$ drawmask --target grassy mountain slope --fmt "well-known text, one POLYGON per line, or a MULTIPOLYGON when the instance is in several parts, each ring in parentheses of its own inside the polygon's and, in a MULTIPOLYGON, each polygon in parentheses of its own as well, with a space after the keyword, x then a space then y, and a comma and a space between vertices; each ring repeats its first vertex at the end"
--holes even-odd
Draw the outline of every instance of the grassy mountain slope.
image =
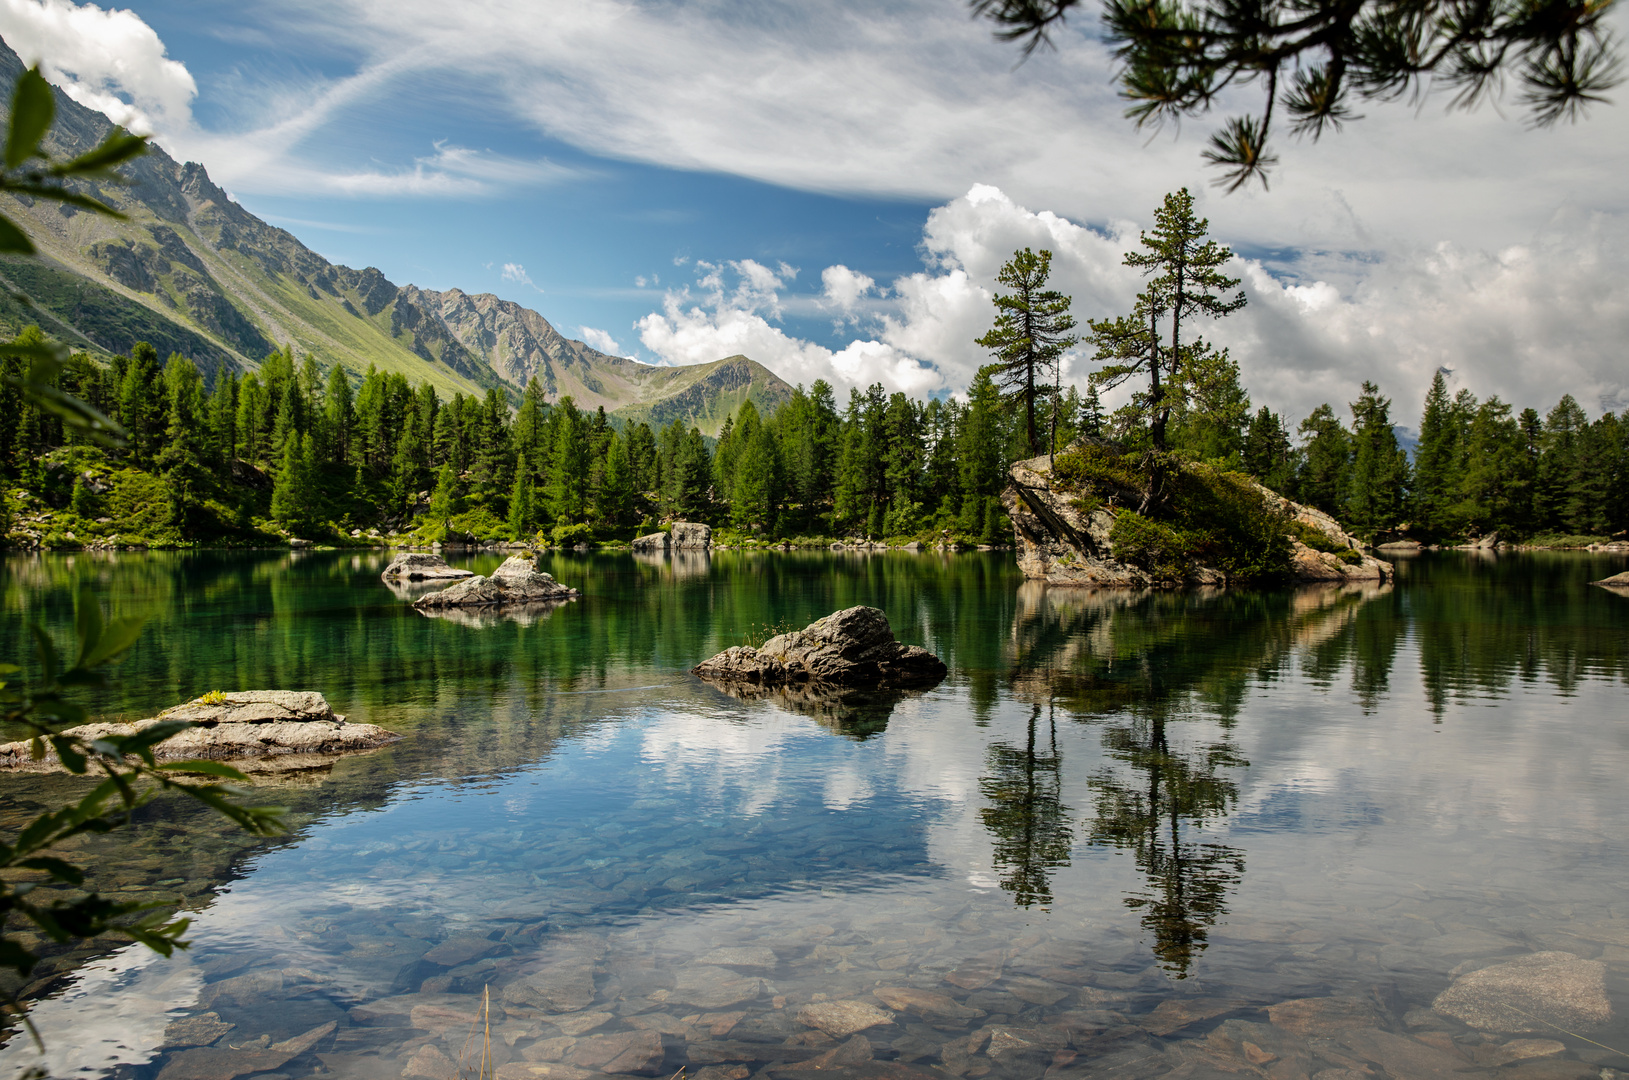
MULTIPOLYGON (((178 163, 156 145, 125 171, 132 185, 85 188, 129 217, 120 221, 45 202, 0 195, 0 209, 35 239, 41 258, 0 260, 0 282, 35 299, 36 310, 0 296, 0 330, 16 330, 34 321, 90 352, 125 353, 138 339, 191 356, 203 370, 250 370, 271 350, 292 342, 297 352, 360 374, 370 365, 434 384, 444 396, 498 387, 515 394, 535 375, 554 399, 569 394, 582 406, 665 421, 678 417, 715 434, 724 417, 749 395, 765 411, 784 401, 791 388, 770 371, 741 356, 682 368, 657 367, 607 355, 562 335, 538 313, 492 295, 398 287, 372 267, 360 271, 330 263, 285 230, 268 225, 231 200, 197 163, 178 163)), ((107 118, 56 92, 58 121, 46 143, 52 154, 66 156, 94 147, 111 127, 107 118)), ((6 99, 23 66, 15 53, 0 43, 0 87, 6 99)))

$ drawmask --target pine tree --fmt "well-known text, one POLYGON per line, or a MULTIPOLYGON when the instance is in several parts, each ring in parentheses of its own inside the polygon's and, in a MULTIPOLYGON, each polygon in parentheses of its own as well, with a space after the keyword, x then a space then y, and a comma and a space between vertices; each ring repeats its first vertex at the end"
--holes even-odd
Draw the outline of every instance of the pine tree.
POLYGON ((1451 501, 1451 489, 1455 480, 1457 449, 1457 426, 1453 423, 1452 408, 1443 371, 1438 368, 1426 397, 1421 419, 1419 442, 1415 454, 1414 487, 1411 512, 1414 524, 1425 537, 1435 537, 1445 532, 1447 507, 1451 501))
POLYGON ((1392 528, 1401 520, 1407 480, 1407 460, 1397 441, 1389 415, 1389 400, 1381 396, 1377 385, 1365 380, 1359 399, 1350 405, 1354 422, 1352 464, 1346 499, 1346 525, 1355 534, 1367 540, 1384 530, 1392 528))
POLYGON ((461 479, 450 462, 442 465, 438 473, 436 485, 432 493, 428 514, 430 520, 439 524, 443 533, 450 519, 463 512, 463 493, 461 479))
POLYGON ((1545 418, 1541 435, 1538 475, 1538 505, 1542 527, 1564 533, 1579 533, 1584 531, 1576 527, 1585 516, 1580 491, 1583 480, 1580 452, 1581 433, 1588 425, 1588 417, 1570 394, 1564 396, 1545 418))
POLYGON ((1146 252, 1128 251, 1123 262, 1152 278, 1131 317, 1091 323, 1100 358, 1112 360, 1116 373, 1105 385, 1115 385, 1139 369, 1149 372, 1150 385, 1146 403, 1152 446, 1157 452, 1166 450, 1166 427, 1173 406, 1180 405, 1183 369, 1189 360, 1200 360, 1205 352, 1183 344, 1183 326, 1196 317, 1221 318, 1245 306, 1246 298, 1242 290, 1230 298, 1221 295, 1238 287, 1239 280, 1222 274, 1219 268, 1233 257, 1230 249, 1208 238, 1208 220, 1194 217, 1192 195, 1184 188, 1167 196, 1155 215, 1155 228, 1141 233, 1140 241, 1146 252), (1163 349, 1159 341, 1159 322, 1168 316, 1170 321, 1170 345, 1163 349), (1161 384, 1162 367, 1167 382, 1161 384))
POLYGON ((962 499, 959 531, 968 537, 982 537, 991 504, 996 502, 1006 480, 1001 448, 1003 444, 1000 428, 999 393, 993 382, 991 368, 980 368, 969 389, 969 405, 964 415, 962 430, 957 441, 962 499))
POLYGON ((351 441, 356 422, 353 392, 347 374, 342 366, 336 363, 330 370, 324 395, 324 420, 327 433, 326 444, 329 463, 337 468, 351 464, 351 441))
POLYGON ((1267 487, 1282 494, 1292 493, 1294 480, 1290 438, 1279 417, 1266 406, 1261 406, 1248 426, 1243 453, 1245 469, 1267 487))
POLYGON ((510 494, 508 522, 511 538, 518 541, 527 539, 536 532, 536 517, 533 498, 533 489, 530 470, 526 457, 523 453, 518 459, 514 484, 510 494))
POLYGON ((297 431, 291 431, 285 440, 280 465, 274 479, 271 503, 271 516, 276 522, 291 530, 302 529, 311 519, 313 491, 310 484, 312 456, 310 440, 297 431))
POLYGON ((164 406, 159 388, 160 369, 156 350, 147 342, 137 342, 132 348, 119 390, 118 420, 126 429, 130 450, 139 467, 149 467, 160 446, 165 424, 164 406))
POLYGON ((1014 291, 992 298, 998 312, 993 328, 975 342, 993 353, 996 382, 1005 390, 1005 400, 1018 403, 1023 412, 1030 456, 1040 455, 1042 446, 1036 419, 1037 400, 1045 398, 1053 402, 1051 432, 1055 433, 1061 357, 1079 341, 1070 331, 1075 327, 1070 296, 1043 288, 1050 274, 1051 251, 1044 249, 1037 254, 1024 247, 998 271, 997 283, 1014 291))
POLYGON ((1351 466, 1351 436, 1343 427, 1327 402, 1317 407, 1298 427, 1298 434, 1302 442, 1301 468, 1296 487, 1296 499, 1331 514, 1341 515, 1351 466))
POLYGON ((760 424, 742 425, 746 443, 740 449, 734 472, 732 492, 732 522, 739 527, 771 532, 775 524, 775 513, 779 499, 779 468, 778 453, 769 427, 760 424))
POLYGON ((634 466, 629 453, 629 440, 614 432, 607 449, 604 478, 599 497, 599 512, 602 519, 610 528, 619 529, 632 522, 637 491, 634 466))
POLYGON ((588 487, 589 458, 586 423, 570 396, 562 398, 554 409, 555 432, 550 454, 549 477, 545 498, 548 515, 556 524, 565 525, 580 523, 584 520, 588 487))

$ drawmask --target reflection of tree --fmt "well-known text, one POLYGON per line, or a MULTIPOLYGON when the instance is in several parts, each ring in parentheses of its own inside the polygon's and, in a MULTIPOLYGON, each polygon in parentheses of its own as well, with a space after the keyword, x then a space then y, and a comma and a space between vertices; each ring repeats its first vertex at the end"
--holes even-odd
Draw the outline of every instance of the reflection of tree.
POLYGON ((1073 837, 1068 818, 1070 810, 1061 800, 1060 756, 1057 749, 1055 722, 1049 721, 1049 749, 1037 749, 1037 729, 1042 707, 1035 703, 1029 718, 1027 744, 1022 751, 998 742, 988 748, 988 774, 980 780, 980 790, 989 803, 980 813, 984 824, 995 837, 993 863, 1001 875, 1001 888, 1013 894, 1015 903, 1025 907, 1051 904, 1050 870, 1068 865, 1073 837))
POLYGON ((1153 715, 1107 726, 1102 737, 1108 755, 1131 768, 1132 778, 1107 768, 1090 782, 1096 796, 1096 817, 1089 836, 1090 842, 1129 850, 1149 883, 1148 893, 1127 897, 1126 905, 1143 911, 1142 925, 1153 937, 1155 954, 1169 971, 1182 979, 1205 946, 1209 929, 1226 910, 1227 889, 1238 882, 1244 871, 1243 853, 1227 845, 1202 841, 1195 834, 1207 821, 1224 818, 1238 795, 1234 783, 1217 774, 1219 769, 1248 765, 1225 740, 1185 753, 1171 745, 1164 715, 1153 715))

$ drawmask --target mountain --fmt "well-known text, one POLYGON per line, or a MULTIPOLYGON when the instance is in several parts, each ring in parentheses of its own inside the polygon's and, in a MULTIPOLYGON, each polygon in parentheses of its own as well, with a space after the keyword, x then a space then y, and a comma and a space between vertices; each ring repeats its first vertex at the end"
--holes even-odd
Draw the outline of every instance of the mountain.
MULTIPOLYGON (((157 145, 123 170, 131 185, 86 185, 84 190, 128 215, 124 222, 48 201, 0 194, 0 211, 20 225, 39 247, 39 258, 0 258, 0 329, 15 330, 34 322, 78 348, 102 354, 126 353, 136 341, 147 340, 163 355, 182 352, 206 370, 253 370, 270 351, 285 345, 360 375, 371 364, 417 382, 428 379, 444 397, 496 387, 516 396, 535 375, 553 400, 569 394, 582 408, 665 424, 675 418, 715 435, 724 418, 749 397, 766 413, 788 399, 792 388, 767 368, 741 355, 683 367, 660 367, 608 355, 560 334, 541 314, 497 296, 396 285, 375 268, 355 269, 330 263, 287 231, 265 223, 234 202, 197 162, 179 163, 157 145), (33 308, 9 294, 30 296, 33 308)), ((70 156, 97 145, 111 127, 109 119, 56 91, 57 121, 45 145, 54 156, 70 156)), ((0 42, 0 79, 6 102, 24 64, 0 42)))

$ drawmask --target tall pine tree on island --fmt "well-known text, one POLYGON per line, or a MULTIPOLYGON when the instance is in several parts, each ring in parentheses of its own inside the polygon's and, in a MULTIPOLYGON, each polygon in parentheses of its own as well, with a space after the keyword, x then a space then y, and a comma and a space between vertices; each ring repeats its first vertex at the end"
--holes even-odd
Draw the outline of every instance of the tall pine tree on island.
POLYGON ((1069 311, 1072 299, 1060 292, 1044 288, 1050 274, 1051 251, 1032 252, 1028 247, 1016 252, 997 274, 997 284, 1013 291, 992 298, 998 312, 993 328, 974 342, 994 354, 994 377, 1009 402, 1016 402, 1023 410, 1027 444, 1031 457, 1041 453, 1036 416, 1037 399, 1045 397, 1053 401, 1049 445, 1055 440, 1057 398, 1061 357, 1079 340, 1071 333, 1076 323, 1069 311))

